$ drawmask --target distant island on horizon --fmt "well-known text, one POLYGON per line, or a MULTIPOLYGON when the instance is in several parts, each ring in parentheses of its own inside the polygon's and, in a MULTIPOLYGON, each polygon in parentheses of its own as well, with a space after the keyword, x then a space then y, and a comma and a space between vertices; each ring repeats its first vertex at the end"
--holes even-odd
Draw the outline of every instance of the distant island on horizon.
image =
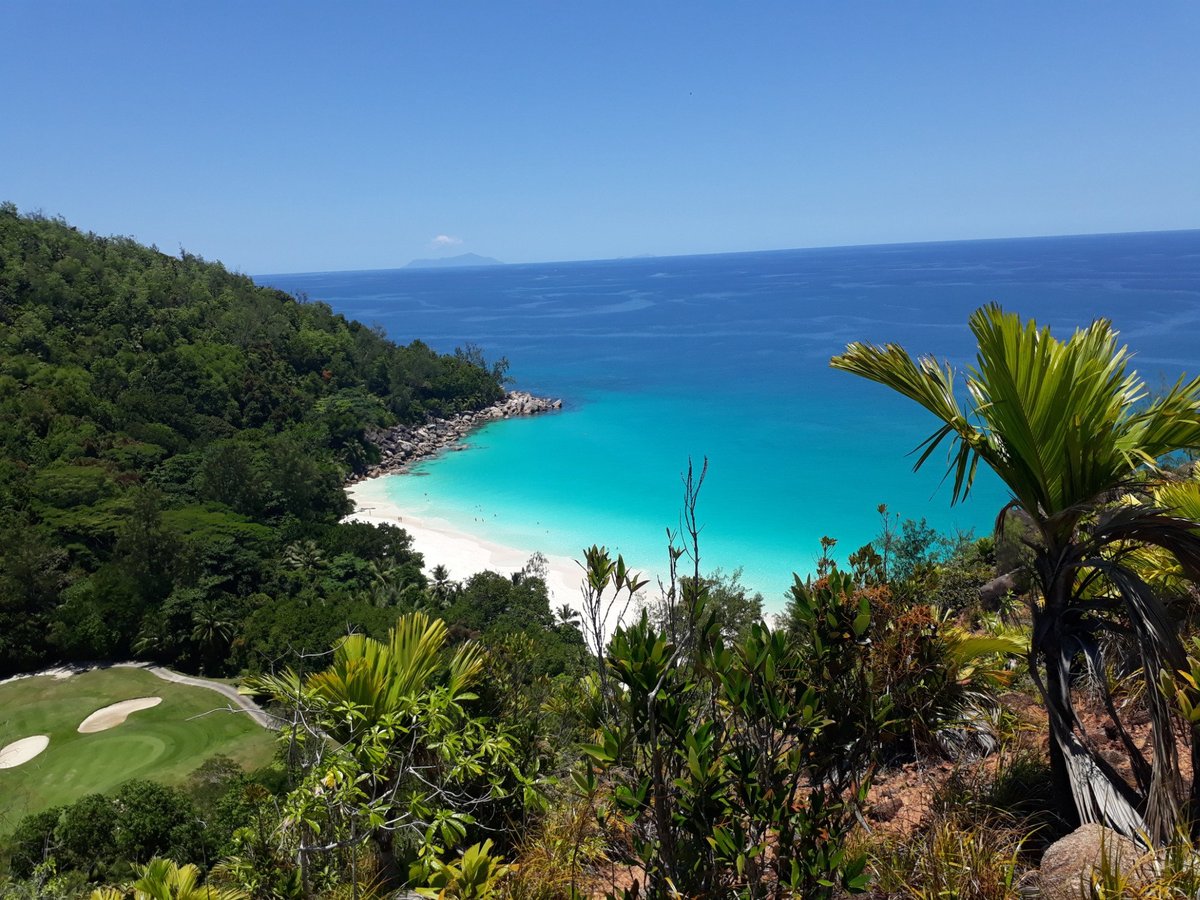
MULTIPOLYGON (((570 259, 521 260, 512 265, 555 265, 581 263, 614 262, 631 262, 687 258, 789 253, 825 250, 866 250, 878 248, 906 248, 954 244, 966 245, 971 244, 1053 239, 1083 239, 1124 237, 1136 235, 1200 234, 1200 228, 1185 228, 1122 232, 1097 232, 1060 234, 1007 235, 910 241, 887 241, 859 244, 816 245, 750 250, 729 250, 692 253, 671 253, 665 254, 643 253, 626 256, 602 256, 570 259)), ((453 257, 414 259, 402 268, 424 268, 510 265, 504 261, 471 253, 465 253, 453 257)), ((310 273, 297 272, 272 274, 298 275, 310 273)), ((352 269, 327 271, 384 271, 352 269)))
POLYGON ((501 260, 472 253, 465 253, 456 256, 439 258, 415 259, 408 263, 404 268, 454 268, 480 266, 494 266, 505 265, 501 260))

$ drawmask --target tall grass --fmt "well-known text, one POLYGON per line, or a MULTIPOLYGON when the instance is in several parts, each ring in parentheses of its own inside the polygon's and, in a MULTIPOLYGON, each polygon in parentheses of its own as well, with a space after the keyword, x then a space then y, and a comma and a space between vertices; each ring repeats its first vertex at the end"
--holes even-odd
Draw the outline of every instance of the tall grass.
POLYGON ((929 816, 918 831, 908 836, 873 835, 868 842, 876 897, 915 900, 1020 900, 1018 885, 1023 875, 1035 865, 1043 847, 1066 831, 1065 824, 1053 813, 1049 768, 1037 754, 1025 750, 1002 754, 993 776, 977 766, 956 771, 933 799, 929 816))
POLYGON ((1022 854, 1025 834, 1001 817, 978 818, 969 813, 940 814, 928 828, 909 838, 894 838, 872 845, 870 866, 874 876, 874 896, 918 900, 1019 900, 1018 882, 1023 871, 1022 854))

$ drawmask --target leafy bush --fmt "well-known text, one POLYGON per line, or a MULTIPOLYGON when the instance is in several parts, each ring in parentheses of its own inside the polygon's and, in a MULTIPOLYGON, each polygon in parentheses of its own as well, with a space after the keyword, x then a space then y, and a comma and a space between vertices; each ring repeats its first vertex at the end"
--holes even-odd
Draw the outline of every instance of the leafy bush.
POLYGON ((10 871, 18 878, 27 878, 33 875, 38 866, 54 856, 56 845, 54 833, 63 811, 62 807, 55 807, 23 817, 4 843, 3 854, 7 858, 10 871))
POLYGON ((809 583, 796 577, 780 626, 794 636, 803 636, 808 608, 815 603, 867 610, 868 626, 858 651, 877 691, 890 697, 891 712, 880 736, 892 757, 955 754, 968 749, 987 749, 991 717, 998 711, 994 693, 1012 677, 1005 661, 1025 650, 1025 641, 1019 634, 969 635, 932 606, 897 598, 886 583, 862 585, 850 574, 832 568, 828 576, 809 583), (983 746, 969 736, 983 736, 983 746))
POLYGON ((203 858, 202 827, 189 798, 180 790, 150 781, 137 780, 128 782, 120 788, 112 800, 113 816, 107 824, 113 836, 113 848, 117 859, 135 863, 145 862, 158 855, 164 855, 186 862, 199 861, 203 858))
POLYGON ((886 713, 886 701, 873 688, 863 651, 872 613, 866 601, 851 603, 837 573, 838 589, 812 593, 796 600, 794 636, 755 624, 744 638, 726 649, 717 623, 700 608, 695 620, 704 623, 693 658, 687 658, 643 617, 640 622, 615 634, 607 661, 619 689, 615 718, 601 729, 599 742, 583 747, 588 758, 575 783, 587 797, 602 790, 600 778, 611 780, 614 811, 628 823, 631 858, 645 871, 647 896, 694 895, 745 889, 789 892, 812 898, 833 896, 836 890, 860 891, 865 885, 865 857, 849 852, 846 843, 870 778, 868 764, 886 713))
POLYGON ((443 867, 447 856, 466 841, 470 829, 505 792, 503 782, 514 766, 512 743, 504 725, 474 713, 474 687, 482 678, 484 650, 471 642, 449 650, 446 623, 417 612, 398 617, 385 642, 354 634, 340 641, 327 669, 305 676, 290 670, 251 679, 248 687, 286 707, 288 725, 282 733, 293 784, 259 833, 236 833, 239 854, 224 867, 225 876, 250 892, 295 875, 309 893, 356 881, 355 870, 362 854, 375 844, 388 848, 397 864, 410 863, 413 878, 420 884, 443 867))

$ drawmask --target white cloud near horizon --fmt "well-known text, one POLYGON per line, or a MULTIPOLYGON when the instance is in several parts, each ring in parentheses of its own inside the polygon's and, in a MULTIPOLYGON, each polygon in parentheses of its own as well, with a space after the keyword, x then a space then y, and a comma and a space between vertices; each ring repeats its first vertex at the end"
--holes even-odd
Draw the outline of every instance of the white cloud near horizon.
POLYGON ((444 234, 439 234, 430 241, 429 246, 432 249, 446 249, 458 246, 463 243, 462 239, 458 237, 444 234))

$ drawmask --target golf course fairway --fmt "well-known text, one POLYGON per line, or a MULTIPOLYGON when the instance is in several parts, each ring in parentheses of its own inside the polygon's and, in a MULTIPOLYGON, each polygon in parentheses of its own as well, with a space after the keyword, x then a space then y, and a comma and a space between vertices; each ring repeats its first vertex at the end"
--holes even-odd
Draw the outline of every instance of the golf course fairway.
POLYGON ((221 753, 250 770, 271 760, 275 736, 254 722, 247 714, 225 711, 229 701, 211 690, 167 682, 140 668, 115 667, 90 671, 67 678, 36 676, 0 684, 0 748, 37 734, 50 737, 47 747, 26 763, 0 770, 0 835, 9 833, 23 816, 54 806, 68 804, 90 793, 108 793, 130 779, 149 779, 166 783, 180 783, 208 758, 221 753), (132 713, 119 725, 95 733, 78 733, 79 725, 95 711, 127 699, 161 696, 161 703, 132 713))

